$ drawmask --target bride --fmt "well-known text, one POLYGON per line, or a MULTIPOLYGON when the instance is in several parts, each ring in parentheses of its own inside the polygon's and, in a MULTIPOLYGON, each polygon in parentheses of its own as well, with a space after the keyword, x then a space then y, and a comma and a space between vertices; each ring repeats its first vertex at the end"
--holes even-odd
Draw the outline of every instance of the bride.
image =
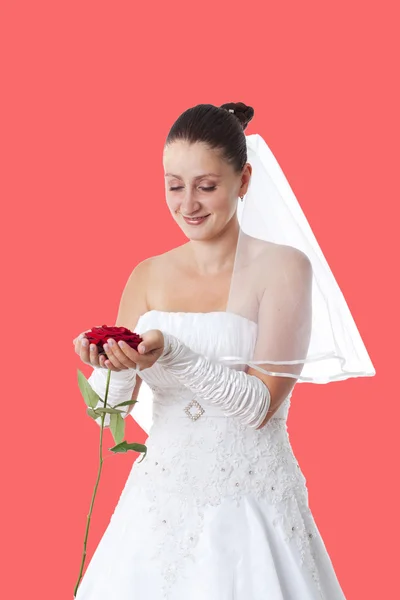
POLYGON ((257 135, 258 150, 250 159, 251 141, 243 132, 255 111, 241 102, 217 106, 201 104, 185 111, 169 131, 163 154, 167 204, 172 217, 190 241, 172 250, 141 262, 133 271, 122 294, 116 326, 125 326, 143 337, 137 351, 109 339, 105 357, 90 346, 83 332, 73 342, 82 361, 94 367, 89 382, 100 397, 104 397, 107 369, 111 369, 109 404, 143 397, 139 390, 144 380, 153 396, 142 404, 149 418, 146 459, 134 463, 110 522, 88 566, 77 592, 76 600, 262 600, 344 600, 344 596, 327 551, 309 507, 307 484, 290 444, 286 423, 294 385, 301 380, 318 383, 375 373, 347 306, 297 204, 290 207, 289 186, 276 166, 256 182, 262 170, 255 167, 269 149, 257 135), (302 232, 307 243, 287 244, 289 232, 302 232), (260 224, 264 213, 270 236, 260 224), (257 210, 249 204, 253 198, 260 202, 257 210))

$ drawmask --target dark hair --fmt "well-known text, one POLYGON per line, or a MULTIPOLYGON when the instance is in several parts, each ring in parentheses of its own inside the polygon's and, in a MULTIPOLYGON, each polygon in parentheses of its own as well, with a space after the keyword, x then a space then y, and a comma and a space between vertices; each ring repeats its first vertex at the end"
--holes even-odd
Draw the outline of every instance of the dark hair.
POLYGON ((200 104, 188 109, 181 114, 172 126, 166 139, 165 146, 177 140, 186 141, 190 143, 201 142, 208 144, 210 148, 220 150, 223 158, 229 162, 238 173, 242 170, 247 161, 247 149, 244 131, 254 115, 254 109, 240 102, 238 103, 227 103, 219 107, 209 104, 200 104))

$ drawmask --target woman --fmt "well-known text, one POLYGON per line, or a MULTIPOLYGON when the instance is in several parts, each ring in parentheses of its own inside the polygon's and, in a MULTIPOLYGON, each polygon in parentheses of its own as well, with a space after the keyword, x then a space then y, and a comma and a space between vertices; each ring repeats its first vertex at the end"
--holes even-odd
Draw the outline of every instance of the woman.
MULTIPOLYGON (((246 269, 234 269, 240 231, 237 215, 238 199, 246 194, 252 175, 252 166, 247 160, 244 130, 255 112, 242 103, 221 106, 198 105, 182 114, 169 132, 164 152, 167 205, 189 242, 139 264, 132 273, 123 292, 116 325, 125 326, 144 338, 137 351, 109 340, 106 358, 90 347, 83 333, 74 342, 82 361, 95 367, 89 382, 102 397, 107 369, 112 369, 109 397, 110 404, 137 397, 143 379, 153 390, 153 422, 147 441, 147 456, 141 463, 135 462, 108 527, 95 552, 78 589, 77 600, 130 600, 137 597, 153 600, 343 600, 343 594, 326 549, 309 508, 306 482, 289 443, 286 422, 292 391, 303 366, 296 365, 289 377, 274 377, 269 370, 251 366, 229 367, 214 359, 227 355, 252 356, 260 341, 260 323, 271 310, 271 294, 261 294, 265 282, 260 273, 286 273, 282 280, 296 282, 295 307, 301 317, 295 332, 302 331, 301 342, 296 342, 296 353, 306 357, 310 343, 312 270, 308 257, 289 246, 265 243, 243 233, 241 240, 246 269), (232 298, 233 272, 238 289, 254 290, 244 313, 227 312, 227 300, 232 298)), ((277 280, 267 276, 271 290, 277 280)), ((274 327, 281 321, 275 314, 274 327)), ((281 338, 274 337, 274 348, 281 338)))

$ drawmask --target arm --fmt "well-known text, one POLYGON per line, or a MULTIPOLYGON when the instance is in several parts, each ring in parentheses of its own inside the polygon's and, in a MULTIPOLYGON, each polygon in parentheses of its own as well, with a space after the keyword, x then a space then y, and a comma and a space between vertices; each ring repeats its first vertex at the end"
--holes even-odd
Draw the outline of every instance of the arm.
MULTIPOLYGON (((306 359, 308 352, 312 326, 312 284, 313 274, 311 262, 304 253, 289 247, 277 257, 277 261, 273 268, 268 268, 268 287, 264 293, 260 304, 258 318, 258 333, 253 360, 263 360, 268 357, 274 360, 306 359)), ((298 379, 294 377, 275 376, 261 372, 250 366, 247 373, 259 377, 270 390, 271 401, 268 413, 259 428, 264 426, 275 413, 293 389, 298 379)), ((288 365, 261 364, 260 367, 273 372, 287 372, 288 365)), ((304 362, 294 365, 290 365, 290 374, 299 376, 304 366, 304 362)))
POLYGON ((265 418, 270 404, 270 394, 267 386, 256 376, 249 375, 242 371, 237 371, 220 363, 214 363, 208 358, 193 351, 172 334, 164 333, 165 344, 163 353, 157 361, 172 374, 178 380, 196 394, 199 399, 218 405, 227 416, 236 416, 242 423, 251 427, 257 428, 265 418))
MULTIPOLYGON (((137 265, 131 274, 126 284, 121 297, 116 323, 118 327, 122 326, 134 331, 140 315, 147 311, 146 293, 148 272, 151 259, 147 259, 137 265)), ((134 369, 128 369, 120 364, 121 371, 111 371, 110 382, 107 403, 111 408, 124 401, 137 399, 142 381, 134 369)), ((88 380, 95 392, 104 400, 108 369, 100 367, 94 367, 93 371, 88 380)), ((125 411, 121 416, 125 418, 132 411, 134 404, 121 408, 125 411)), ((110 415, 106 413, 104 423, 105 427, 109 427, 110 415)), ((100 416, 95 422, 101 423, 100 416)), ((104 402, 100 402, 97 407, 102 406, 104 402)))
MULTIPOLYGON (((138 378, 135 369, 126 369, 121 371, 113 371, 111 372, 107 403, 108 407, 113 407, 122 402, 137 398, 142 380, 138 378)), ((100 367, 95 367, 88 380, 93 390, 99 395, 102 400, 95 408, 103 407, 106 388, 107 377, 108 369, 100 367)), ((131 406, 121 407, 121 414, 122 418, 126 418, 133 408, 133 403, 131 406)), ((104 426, 109 428, 110 422, 110 414, 105 414, 104 426)), ((97 417, 96 422, 101 425, 101 417, 97 417)))
MULTIPOLYGON (((183 384, 195 393, 198 398, 220 406, 227 416, 236 416, 245 425, 258 429, 265 425, 294 387, 297 378, 267 375, 253 368, 246 373, 212 361, 206 357, 193 351, 178 339, 170 334, 164 334, 165 341, 164 352, 158 360, 161 366, 167 369, 183 384)), ((285 254, 281 267, 273 270, 278 274, 275 281, 269 281, 268 292, 264 294, 259 308, 258 323, 258 333, 253 360, 261 360, 267 356, 273 360, 297 358, 306 358, 310 338, 311 316, 311 289, 312 273, 311 264, 305 255, 296 251, 289 257, 285 254), (288 295, 287 281, 290 281, 290 289, 292 293, 288 295)), ((264 364, 260 366, 275 372, 285 372, 285 366, 264 364)), ((300 374, 304 364, 289 367, 292 373, 300 374)))

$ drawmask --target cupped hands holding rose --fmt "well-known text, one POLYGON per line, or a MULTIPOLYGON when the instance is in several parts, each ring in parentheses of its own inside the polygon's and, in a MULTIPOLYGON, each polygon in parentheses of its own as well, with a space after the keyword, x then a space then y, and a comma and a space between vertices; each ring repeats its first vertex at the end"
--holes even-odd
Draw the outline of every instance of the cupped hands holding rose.
POLYGON ((75 351, 83 362, 87 364, 115 371, 139 367, 139 371, 150 368, 162 354, 164 347, 164 337, 162 331, 156 329, 148 331, 140 335, 134 334, 127 329, 116 327, 115 328, 104 326, 95 328, 81 333, 73 340, 75 351))
POLYGON ((83 574, 89 529, 94 502, 97 491, 103 463, 103 435, 106 415, 109 419, 109 426, 116 445, 109 449, 115 453, 131 451, 142 453, 145 458, 147 451, 146 445, 128 442, 124 439, 125 431, 124 411, 126 416, 129 412, 120 409, 124 406, 131 406, 137 402, 136 398, 129 397, 134 390, 131 385, 136 386, 136 374, 127 373, 127 378, 130 382, 128 392, 123 384, 117 392, 117 403, 109 401, 109 384, 113 382, 114 377, 110 371, 120 371, 134 369, 144 370, 150 367, 156 362, 163 352, 165 342, 163 333, 159 330, 150 330, 140 335, 124 327, 102 325, 83 332, 73 340, 75 351, 83 362, 92 366, 107 369, 105 389, 103 387, 104 380, 101 374, 96 371, 95 376, 100 375, 100 389, 94 385, 78 369, 78 383, 87 407, 87 413, 91 418, 97 420, 100 416, 99 464, 97 477, 86 525, 83 551, 80 570, 74 593, 75 599, 83 574), (129 396, 118 403, 118 393, 129 396))

